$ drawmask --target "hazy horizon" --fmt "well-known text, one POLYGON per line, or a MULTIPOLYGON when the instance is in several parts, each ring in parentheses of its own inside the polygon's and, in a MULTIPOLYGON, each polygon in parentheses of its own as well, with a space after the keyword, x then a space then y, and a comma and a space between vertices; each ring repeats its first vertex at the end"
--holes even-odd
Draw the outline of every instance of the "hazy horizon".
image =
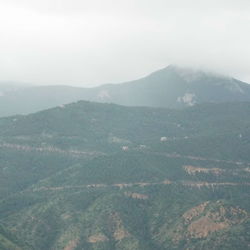
POLYGON ((81 84, 74 84, 60 83, 56 84, 50 83, 52 84, 46 83, 38 83, 26 82, 18 81, 4 80, 0 80, 0 86, 6 85, 7 84, 15 86, 32 87, 53 86, 64 86, 84 88, 92 88, 97 87, 108 84, 122 84, 131 81, 135 81, 146 77, 156 72, 164 69, 168 67, 169 66, 179 67, 180 66, 181 69, 193 70, 195 72, 202 71, 202 72, 220 77, 227 77, 236 79, 242 81, 242 82, 250 84, 250 81, 248 82, 233 76, 224 74, 217 71, 213 71, 206 69, 191 67, 184 66, 169 64, 168 66, 161 68, 159 68, 151 72, 149 72, 145 74, 134 79, 124 80, 125 81, 109 82, 102 82, 94 84, 83 83, 81 84))
POLYGON ((186 2, 179 0, 174 2, 167 0, 137 0, 133 1, 109 0, 94 0, 90 1, 70 0, 43 0, 11 0, 7 1, 0 0, 0 30, 2 37, 0 44, 0 81, 9 81, 29 83, 36 85, 66 85, 88 87, 109 83, 119 83, 137 79, 145 76, 170 64, 174 64, 186 67, 194 67, 234 77, 245 82, 250 82, 250 49, 249 45, 250 41, 250 2, 245 0, 202 1, 194 0, 186 2))

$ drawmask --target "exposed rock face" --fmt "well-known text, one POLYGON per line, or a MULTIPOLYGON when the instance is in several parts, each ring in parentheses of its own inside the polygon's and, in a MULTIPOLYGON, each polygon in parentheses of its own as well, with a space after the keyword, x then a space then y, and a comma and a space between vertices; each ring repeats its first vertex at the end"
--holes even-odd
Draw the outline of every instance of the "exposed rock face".
POLYGON ((64 249, 65 250, 72 250, 76 249, 77 246, 79 242, 79 239, 74 239, 76 240, 71 240, 68 244, 64 249))
POLYGON ((245 222, 249 217, 248 212, 238 207, 233 207, 226 204, 222 201, 206 201, 188 210, 183 214, 181 219, 178 223, 172 224, 164 224, 160 229, 157 237, 162 244, 166 239, 171 240, 174 245, 178 245, 183 241, 189 242, 192 239, 205 239, 214 233, 220 231, 225 230, 229 230, 232 226, 241 224, 245 222))
POLYGON ((108 239, 104 234, 100 233, 93 235, 88 238, 88 242, 91 243, 95 243, 108 241, 108 239))
POLYGON ((196 103, 196 99, 195 101, 196 95, 193 93, 185 93, 184 96, 180 97, 177 98, 177 102, 185 104, 187 106, 194 106, 196 103))
POLYGON ((94 244, 97 243, 112 241, 114 240, 118 242, 126 238, 131 236, 130 234, 125 228, 122 220, 117 212, 113 212, 113 213, 105 215, 105 223, 107 227, 107 230, 102 232, 96 232, 96 231, 89 236, 87 240, 87 242, 94 244))
POLYGON ((118 213, 113 213, 110 217, 110 224, 111 230, 113 234, 113 238, 117 241, 119 241, 125 238, 130 236, 130 235, 126 229, 125 229, 121 219, 118 213))
POLYGON ((209 174, 220 175, 223 171, 223 170, 219 168, 205 168, 193 166, 183 166, 183 169, 190 175, 194 175, 198 173, 203 173, 207 174, 211 173, 209 174))
POLYGON ((145 200, 147 200, 149 197, 147 195, 136 193, 128 192, 123 193, 126 194, 124 195, 132 198, 134 199, 145 200))
POLYGON ((192 218, 194 218, 202 214, 209 203, 208 201, 206 202, 205 202, 191 209, 184 213, 182 217, 184 218, 186 224, 187 223, 188 223, 194 219, 192 218))
POLYGON ((198 206, 191 209, 184 214, 183 217, 188 225, 187 232, 188 237, 195 238, 206 238, 210 234, 214 232, 226 229, 230 227, 235 224, 241 224, 248 216, 246 211, 237 207, 228 207, 224 205, 221 201, 218 201, 214 204, 207 202, 203 203, 198 206))
POLYGON ((205 238, 211 233, 224 229, 228 228, 230 226, 226 221, 220 222, 216 222, 206 216, 204 216, 202 217, 196 221, 195 221, 188 226, 188 231, 192 239, 193 238, 205 238))

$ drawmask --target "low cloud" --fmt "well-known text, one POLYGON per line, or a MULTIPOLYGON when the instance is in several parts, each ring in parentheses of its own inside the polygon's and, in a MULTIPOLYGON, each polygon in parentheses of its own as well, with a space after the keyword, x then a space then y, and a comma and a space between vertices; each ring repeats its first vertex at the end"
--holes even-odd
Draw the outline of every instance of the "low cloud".
POLYGON ((250 82, 250 33, 250 2, 245 0, 233 1, 200 1, 196 0, 190 1, 146 0, 121 1, 101 0, 84 1, 54 0, 25 0, 9 0, 7 5, 5 1, 0 1, 0 30, 1 34, 0 47, 0 81, 7 80, 30 82, 37 84, 68 84, 82 86, 93 86, 103 83, 124 81, 139 78, 153 71, 171 64, 175 64, 204 69, 231 76, 250 82))

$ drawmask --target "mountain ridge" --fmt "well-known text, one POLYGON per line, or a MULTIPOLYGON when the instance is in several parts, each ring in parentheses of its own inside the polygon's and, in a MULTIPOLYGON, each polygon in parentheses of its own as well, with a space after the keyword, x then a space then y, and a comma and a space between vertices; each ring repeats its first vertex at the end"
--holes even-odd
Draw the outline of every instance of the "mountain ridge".
POLYGON ((183 108, 197 104, 207 102, 221 103, 222 102, 237 102, 250 100, 250 85, 235 79, 201 71, 183 68, 171 65, 137 80, 116 84, 106 84, 96 87, 91 88, 71 87, 65 85, 59 86, 36 86, 22 88, 11 91, 1 91, 0 100, 0 117, 18 114, 26 114, 81 100, 85 100, 106 103, 114 103, 129 106, 143 106, 175 108, 183 108))
POLYGON ((225 250, 246 249, 249 245, 250 206, 249 202, 250 164, 249 148, 250 144, 250 102, 243 103, 201 104, 178 110, 149 107, 127 107, 119 105, 81 101, 28 115, 0 118, 0 246, 5 250, 13 249, 32 250, 56 249, 119 250, 147 250, 158 249, 162 250, 205 249, 225 250))

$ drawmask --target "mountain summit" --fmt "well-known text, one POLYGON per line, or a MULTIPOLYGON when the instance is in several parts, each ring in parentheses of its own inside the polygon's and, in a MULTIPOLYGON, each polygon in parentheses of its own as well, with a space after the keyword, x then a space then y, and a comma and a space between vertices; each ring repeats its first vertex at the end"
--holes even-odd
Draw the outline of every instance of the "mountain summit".
POLYGON ((6 116, 16 114, 25 114, 81 100, 100 102, 114 103, 129 106, 143 106, 156 107, 179 108, 183 108, 201 103, 214 103, 250 101, 250 85, 235 79, 203 71, 180 67, 173 65, 169 66, 140 79, 133 81, 117 84, 107 84, 92 88, 77 88, 65 86, 28 87, 6 91, 2 90, 0 97, 0 116, 6 116))
MULTIPOLYGON (((240 101, 250 101, 250 86, 247 84, 235 79, 215 74, 197 70, 170 65, 170 66, 155 72, 142 79, 128 83, 123 84, 120 86, 127 89, 122 93, 130 94, 130 100, 135 102, 133 104, 130 102, 130 105, 138 105, 161 107, 181 108, 187 106, 192 106, 197 103, 211 102, 214 103, 240 101), (129 90, 133 87, 133 91, 129 90), (136 97, 132 98, 131 97, 136 95, 136 97)), ((125 102, 120 104, 129 105, 125 102)), ((121 94, 121 98, 125 95, 121 94)))

